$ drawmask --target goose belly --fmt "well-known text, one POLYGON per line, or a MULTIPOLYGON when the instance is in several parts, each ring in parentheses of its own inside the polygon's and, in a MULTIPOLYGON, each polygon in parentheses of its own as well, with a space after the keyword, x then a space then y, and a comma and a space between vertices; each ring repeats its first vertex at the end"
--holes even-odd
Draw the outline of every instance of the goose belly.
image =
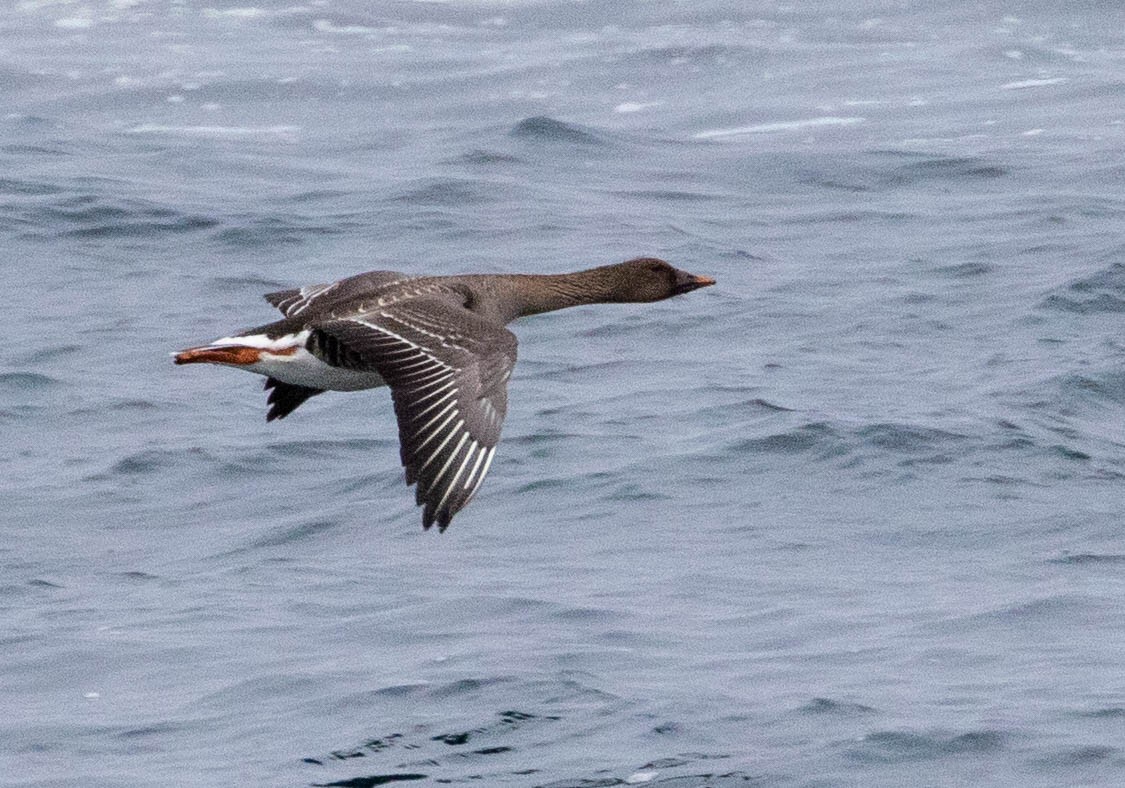
POLYGON ((288 384, 335 391, 356 391, 383 386, 386 382, 375 372, 352 370, 328 365, 302 347, 292 354, 275 356, 267 351, 262 353, 258 362, 250 367, 251 371, 257 372, 288 384))
POLYGON ((255 348, 260 351, 255 362, 240 367, 249 371, 268 376, 287 384, 334 391, 355 391, 385 386, 385 382, 376 372, 355 370, 329 365, 308 351, 305 346, 309 331, 304 331, 297 334, 276 338, 270 338, 263 335, 245 336, 221 340, 255 348))

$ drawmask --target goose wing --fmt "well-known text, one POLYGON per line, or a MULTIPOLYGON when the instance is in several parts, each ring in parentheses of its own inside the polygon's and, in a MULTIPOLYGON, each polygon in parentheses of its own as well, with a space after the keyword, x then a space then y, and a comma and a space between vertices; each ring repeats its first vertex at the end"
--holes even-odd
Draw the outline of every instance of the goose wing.
POLYGON ((506 412, 508 380, 516 360, 517 339, 509 330, 468 310, 452 299, 420 298, 319 324, 310 337, 308 348, 328 364, 377 372, 391 389, 399 430, 401 456, 408 484, 417 484, 416 502, 423 507, 423 528, 436 524, 444 531, 454 515, 471 500, 490 468, 506 412))
POLYGON ((350 277, 331 283, 307 285, 298 289, 288 289, 267 294, 263 297, 272 305, 279 309, 286 317, 300 317, 311 310, 318 312, 339 304, 357 299, 369 294, 374 294, 390 285, 413 278, 404 273, 392 271, 372 271, 350 277))

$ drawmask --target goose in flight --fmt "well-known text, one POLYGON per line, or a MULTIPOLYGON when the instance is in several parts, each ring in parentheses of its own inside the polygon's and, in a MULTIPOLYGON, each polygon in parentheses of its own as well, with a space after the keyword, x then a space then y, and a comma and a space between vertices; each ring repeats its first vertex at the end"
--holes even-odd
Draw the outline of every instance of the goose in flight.
POLYGON ((472 500, 492 464, 507 406, 507 384, 516 360, 517 339, 505 326, 517 318, 584 304, 658 301, 716 283, 713 278, 686 273, 657 258, 641 258, 563 275, 499 274, 443 276, 412 276, 387 270, 363 273, 334 282, 271 293, 265 297, 285 318, 174 354, 175 364, 209 363, 235 367, 266 376, 268 421, 285 418, 309 398, 327 391, 354 391, 387 385, 390 389, 399 430, 401 457, 408 485, 416 485, 416 503, 423 507, 423 527, 445 530, 454 515, 472 500))

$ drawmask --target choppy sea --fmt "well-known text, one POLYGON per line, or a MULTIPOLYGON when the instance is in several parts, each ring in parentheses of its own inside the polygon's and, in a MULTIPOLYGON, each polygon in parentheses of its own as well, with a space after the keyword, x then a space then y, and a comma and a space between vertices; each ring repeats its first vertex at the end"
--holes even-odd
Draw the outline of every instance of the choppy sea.
POLYGON ((0 15, 0 330, 0 784, 7 786, 377 786, 386 784, 574 787, 1124 785, 1125 760, 1125 6, 1091 2, 790 2, 483 0, 366 3, 359 0, 12 0, 0 15), (717 286, 657 304, 581 308, 523 320, 504 438, 486 484, 445 534, 424 531, 399 467, 394 417, 386 391, 319 396, 283 422, 267 424, 260 380, 230 369, 173 367, 169 352, 274 319, 262 293, 380 268, 420 273, 569 271, 645 254, 718 279, 717 286))

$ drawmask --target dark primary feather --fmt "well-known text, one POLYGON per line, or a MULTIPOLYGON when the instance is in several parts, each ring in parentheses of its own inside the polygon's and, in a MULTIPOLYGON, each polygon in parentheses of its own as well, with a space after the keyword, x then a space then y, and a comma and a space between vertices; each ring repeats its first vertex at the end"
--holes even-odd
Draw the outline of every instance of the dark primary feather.
POLYGON ((269 393, 267 400, 269 407, 267 414, 267 421, 284 418, 311 397, 323 393, 324 389, 319 389, 283 383, 268 376, 264 387, 269 393))
POLYGON ((516 359, 516 337, 506 329, 471 312, 452 299, 421 298, 322 324, 310 335, 309 350, 331 364, 377 372, 390 386, 399 428, 401 454, 408 484, 417 484, 416 502, 424 506, 423 523, 426 529, 436 522, 443 531, 455 513, 466 505, 478 489, 492 462, 507 406, 506 384, 516 359))

